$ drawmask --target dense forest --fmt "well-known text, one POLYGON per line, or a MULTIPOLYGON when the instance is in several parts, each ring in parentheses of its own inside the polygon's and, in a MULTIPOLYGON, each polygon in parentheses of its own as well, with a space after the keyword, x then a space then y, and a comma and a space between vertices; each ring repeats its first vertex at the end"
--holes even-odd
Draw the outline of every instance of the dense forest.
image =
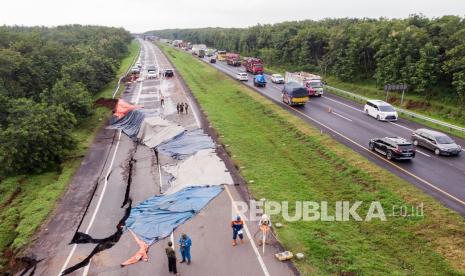
POLYGON ((432 98, 449 98, 449 102, 457 102, 460 112, 465 109, 465 19, 455 16, 447 16, 431 19, 418 15, 413 15, 405 19, 328 19, 317 21, 286 22, 272 25, 259 25, 247 28, 222 28, 176 29, 153 31, 147 33, 170 39, 180 39, 197 43, 203 43, 216 48, 239 52, 244 55, 260 57, 269 65, 296 70, 302 70, 333 75, 346 82, 374 80, 379 88, 391 83, 407 83, 412 91, 428 101, 432 98))
POLYGON ((91 115, 93 111, 93 96, 114 79, 120 61, 128 52, 128 45, 131 40, 130 34, 123 29, 102 27, 71 25, 52 28, 38 27, 0 27, 0 176, 4 175, 31 172, 40 172, 54 167, 61 162, 68 152, 74 148, 76 143, 70 132, 79 121, 91 115))

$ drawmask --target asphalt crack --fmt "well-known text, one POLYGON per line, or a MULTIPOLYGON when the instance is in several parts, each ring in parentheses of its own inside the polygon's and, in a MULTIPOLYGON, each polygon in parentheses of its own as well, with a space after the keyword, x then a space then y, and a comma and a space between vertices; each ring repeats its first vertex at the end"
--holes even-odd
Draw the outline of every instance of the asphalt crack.
POLYGON ((115 233, 105 238, 94 238, 87 234, 81 232, 77 232, 73 238, 71 243, 82 244, 90 243, 97 244, 89 255, 84 259, 80 262, 75 265, 64 270, 61 275, 66 275, 71 273, 83 267, 87 266, 94 255, 105 250, 112 248, 120 239, 123 234, 123 230, 125 225, 125 222, 129 216, 132 208, 132 200, 130 197, 128 200, 128 206, 125 211, 124 215, 116 226, 116 230, 115 233))

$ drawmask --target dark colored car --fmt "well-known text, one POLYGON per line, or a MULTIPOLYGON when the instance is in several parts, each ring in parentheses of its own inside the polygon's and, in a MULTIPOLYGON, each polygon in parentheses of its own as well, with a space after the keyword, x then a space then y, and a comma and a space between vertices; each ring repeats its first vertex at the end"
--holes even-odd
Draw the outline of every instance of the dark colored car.
POLYGON ((437 155, 459 155, 462 150, 461 146, 457 145, 454 140, 453 140, 447 135, 440 132, 422 128, 423 129, 418 129, 413 132, 411 139, 414 145, 423 147, 433 151, 437 155))
POLYGON ((174 70, 172 69, 165 69, 163 73, 165 77, 173 77, 174 75, 174 70))
POLYGON ((396 159, 397 160, 412 160, 415 156, 415 150, 413 144, 409 141, 404 138, 400 137, 386 137, 382 138, 377 138, 370 140, 369 145, 369 149, 385 155, 388 160, 396 159))

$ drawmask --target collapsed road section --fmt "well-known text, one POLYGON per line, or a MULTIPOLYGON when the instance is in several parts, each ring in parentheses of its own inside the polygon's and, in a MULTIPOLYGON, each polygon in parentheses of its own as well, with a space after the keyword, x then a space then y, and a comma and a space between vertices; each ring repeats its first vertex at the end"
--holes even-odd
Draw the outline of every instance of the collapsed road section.
MULTIPOLYGON (((163 75, 163 71, 173 67, 153 44, 142 41, 141 64, 141 73, 130 89, 126 90, 116 104, 115 113, 106 131, 113 131, 116 137, 111 148, 110 159, 101 170, 106 172, 97 188, 79 226, 57 243, 55 252, 44 254, 39 247, 34 247, 34 253, 45 257, 37 266, 37 273, 42 275, 83 274, 163 275, 167 273, 167 262, 164 249, 167 245, 168 240, 177 241, 182 233, 189 234, 193 244, 191 251, 193 260, 189 267, 179 266, 178 270, 184 275, 225 275, 238 270, 237 263, 241 264, 239 269, 242 274, 257 275, 291 275, 296 272, 286 264, 276 261, 274 254, 278 249, 273 247, 265 253, 259 252, 251 234, 259 229, 256 222, 246 222, 246 242, 244 246, 232 247, 230 223, 237 210, 235 200, 241 200, 240 188, 231 184, 238 184, 237 177, 225 163, 226 153, 218 147, 206 130, 211 130, 194 101, 187 93, 176 73, 171 77, 163 75), (156 76, 147 77, 147 68, 158 70, 156 76), (176 108, 182 104, 182 111, 176 108)), ((175 241, 175 249, 179 257, 179 246, 175 241)))

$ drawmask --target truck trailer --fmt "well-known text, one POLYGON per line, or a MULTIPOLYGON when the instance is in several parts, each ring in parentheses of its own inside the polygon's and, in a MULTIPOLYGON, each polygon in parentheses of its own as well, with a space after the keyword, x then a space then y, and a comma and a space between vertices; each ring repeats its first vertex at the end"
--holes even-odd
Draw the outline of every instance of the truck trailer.
POLYGON ((205 55, 205 51, 207 48, 208 47, 204 44, 194 44, 192 47, 192 52, 193 54, 198 56, 200 51, 202 50, 204 55, 205 55))
POLYGON ((305 72, 286 72, 285 75, 285 82, 296 82, 303 86, 307 89, 309 97, 310 96, 319 96, 323 95, 324 91, 324 83, 319 75, 317 75, 305 72))
POLYGON ((226 56, 226 61, 228 65, 235 66, 240 66, 241 64, 240 55, 236 53, 227 53, 226 56))
POLYGON ((226 59, 226 51, 222 50, 218 50, 220 51, 217 51, 216 56, 217 60, 220 61, 225 61, 226 59))
POLYGON ((262 74, 264 69, 263 68, 263 61, 260 59, 259 58, 247 57, 246 59, 245 57, 242 63, 245 68, 247 72, 249 72, 253 74, 262 74))

